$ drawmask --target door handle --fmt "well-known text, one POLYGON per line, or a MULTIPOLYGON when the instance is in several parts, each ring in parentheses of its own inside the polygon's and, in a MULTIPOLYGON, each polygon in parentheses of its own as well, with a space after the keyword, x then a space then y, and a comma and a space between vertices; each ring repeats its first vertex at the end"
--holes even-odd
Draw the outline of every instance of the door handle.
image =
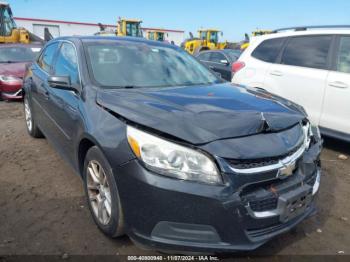
POLYGON ((214 69, 214 66, 209 66, 210 69, 214 69))
POLYGON ((338 81, 334 81, 336 82, 330 82, 329 85, 330 86, 338 88, 348 88, 348 85, 346 83, 338 81))
POLYGON ((283 76, 283 73, 280 71, 274 70, 276 71, 271 71, 270 74, 276 76, 283 76))

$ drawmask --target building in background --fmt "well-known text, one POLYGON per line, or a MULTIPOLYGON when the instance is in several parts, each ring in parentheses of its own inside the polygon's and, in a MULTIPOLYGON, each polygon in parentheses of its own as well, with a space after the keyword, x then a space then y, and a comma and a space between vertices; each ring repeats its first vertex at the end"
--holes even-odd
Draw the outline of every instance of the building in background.
MULTIPOLYGON (((101 30, 98 24, 90 23, 78 22, 51 20, 30 18, 26 18, 14 17, 15 21, 18 27, 22 27, 25 28, 39 37, 44 38, 44 29, 48 28, 50 32, 53 37, 65 36, 82 35, 92 35, 101 30)), ((180 45, 184 38, 184 31, 180 30, 163 29, 153 28, 142 28, 144 37, 146 36, 148 31, 153 30, 163 31, 165 34, 165 40, 169 42, 173 41, 176 45, 180 45)), ((104 24, 107 31, 116 31, 116 25, 108 25, 104 24)))

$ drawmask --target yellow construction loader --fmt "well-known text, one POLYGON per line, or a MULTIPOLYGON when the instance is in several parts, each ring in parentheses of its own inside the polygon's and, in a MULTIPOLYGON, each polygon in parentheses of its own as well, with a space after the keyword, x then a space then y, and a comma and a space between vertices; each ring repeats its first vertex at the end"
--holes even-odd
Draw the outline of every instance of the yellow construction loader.
POLYGON ((156 30, 151 30, 153 31, 148 31, 147 34, 147 39, 157 41, 163 41, 161 42, 165 41, 165 32, 156 30))
POLYGON ((219 42, 219 35, 220 33, 222 36, 222 32, 218 30, 214 29, 202 29, 198 31, 199 36, 198 38, 194 38, 192 33, 190 33, 190 38, 184 41, 181 45, 181 47, 187 51, 189 53, 193 55, 205 50, 213 50, 230 48, 230 43, 226 42, 219 42))
POLYGON ((7 43, 22 43, 27 44, 34 41, 37 42, 42 42, 43 40, 37 36, 34 35, 27 30, 23 28, 17 28, 17 27, 13 18, 13 16, 11 8, 9 4, 4 2, 0 2, 0 44, 7 43))
MULTIPOLYGON (((261 35, 270 34, 274 31, 270 30, 261 30, 259 29, 252 32, 252 37, 261 36, 261 35)), ((245 38, 245 39, 243 43, 240 48, 241 50, 245 50, 249 45, 250 39, 248 35, 246 33, 245 38)))
POLYGON ((117 32, 116 30, 117 36, 124 36, 139 37, 143 37, 142 32, 141 25, 142 21, 141 20, 133 19, 127 19, 123 18, 122 20, 120 17, 117 23, 117 32))

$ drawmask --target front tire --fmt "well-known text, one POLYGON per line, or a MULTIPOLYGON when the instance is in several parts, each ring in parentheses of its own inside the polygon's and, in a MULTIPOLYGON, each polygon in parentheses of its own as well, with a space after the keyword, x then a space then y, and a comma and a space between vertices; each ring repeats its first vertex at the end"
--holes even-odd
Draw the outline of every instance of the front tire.
POLYGON ((101 151, 98 147, 94 146, 87 153, 84 163, 84 184, 86 196, 89 208, 95 222, 101 231, 108 236, 113 238, 124 235, 124 222, 122 209, 115 179, 111 167, 101 151))
POLYGON ((27 96, 25 96, 24 99, 24 110, 26 126, 29 135, 35 138, 42 138, 43 136, 43 135, 36 123, 31 105, 27 96))

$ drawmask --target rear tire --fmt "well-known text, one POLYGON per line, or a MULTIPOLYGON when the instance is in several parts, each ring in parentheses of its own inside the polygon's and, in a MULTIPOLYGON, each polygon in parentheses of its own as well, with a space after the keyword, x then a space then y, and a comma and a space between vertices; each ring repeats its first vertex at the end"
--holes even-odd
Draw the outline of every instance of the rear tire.
POLYGON ((26 126, 28 134, 34 138, 40 138, 44 137, 42 133, 36 123, 31 104, 27 96, 25 96, 24 99, 24 111, 26 126))
POLYGON ((114 238, 124 235, 124 221, 122 209, 115 179, 110 165, 100 149, 94 145, 87 153, 84 163, 84 184, 85 192, 89 208, 95 222, 101 231, 108 236, 114 238))

